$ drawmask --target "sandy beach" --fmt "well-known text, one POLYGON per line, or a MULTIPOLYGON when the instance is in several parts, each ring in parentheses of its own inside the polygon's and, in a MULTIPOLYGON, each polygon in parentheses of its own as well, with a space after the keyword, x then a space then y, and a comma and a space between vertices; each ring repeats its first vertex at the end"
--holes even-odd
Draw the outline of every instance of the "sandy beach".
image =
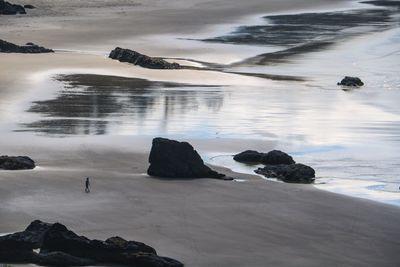
MULTIPOLYGON (((189 267, 218 266, 249 266, 254 267, 277 266, 400 266, 400 207, 365 199, 351 197, 320 190, 310 185, 287 184, 267 181, 259 176, 235 172, 210 159, 212 155, 224 155, 229 161, 232 154, 249 149, 266 151, 283 147, 308 164, 314 164, 324 178, 337 175, 332 169, 353 178, 359 163, 374 168, 373 162, 384 164, 391 160, 392 165, 378 165, 396 172, 399 155, 391 140, 399 139, 396 131, 400 116, 391 109, 380 107, 391 100, 375 97, 377 103, 370 106, 365 96, 334 91, 335 81, 331 71, 347 61, 338 61, 322 69, 316 68, 322 59, 330 62, 346 50, 349 43, 344 42, 322 55, 321 51, 308 58, 295 58, 292 65, 259 67, 266 74, 305 78, 302 82, 235 74, 229 72, 253 72, 253 66, 232 66, 216 70, 151 70, 109 59, 107 55, 115 46, 124 46, 154 56, 186 59, 179 62, 184 65, 202 67, 201 60, 226 65, 260 55, 272 48, 268 47, 213 43, 190 44, 176 38, 198 35, 199 39, 220 36, 242 20, 258 14, 289 13, 352 7, 354 1, 274 1, 250 0, 245 2, 221 0, 159 1, 124 0, 104 1, 54 1, 30 0, 38 8, 23 16, 0 16, 0 39, 21 44, 32 42, 57 50, 54 54, 25 55, 0 53, 0 155, 30 155, 39 166, 30 171, 0 171, 0 233, 18 232, 35 219, 52 222, 61 222, 80 234, 99 239, 117 235, 143 242, 155 248, 160 255, 177 259, 189 267), (165 135, 190 142, 213 168, 235 178, 236 182, 209 179, 169 180, 148 177, 146 173, 152 138, 165 135), (373 124, 386 126, 386 122, 392 123, 382 139, 362 150, 362 146, 375 138, 373 124), (357 158, 347 164, 355 167, 355 172, 337 170, 360 152, 376 152, 376 158, 357 158), (83 107, 71 106, 70 102, 58 102, 75 96, 89 96, 83 107), (85 195, 83 183, 86 176, 92 177, 92 192, 85 195), (329 153, 321 156, 303 151, 329 149, 329 153), (119 86, 112 92, 105 82, 112 78, 119 86), (366 128, 365 132, 350 131, 357 123, 366 128), (144 82, 148 86, 135 91, 138 82, 144 82), (373 151, 374 146, 385 148, 385 153, 373 151), (99 75, 97 84, 86 81, 97 77, 88 75, 99 75), (326 114, 323 110, 328 101, 333 101, 326 114), (281 109, 282 97, 287 99, 287 107, 281 109), (251 122, 247 122, 254 114, 262 114, 251 122), (316 83, 320 83, 321 91, 306 91, 317 88, 316 83), (328 159, 337 164, 326 167, 328 159), (73 121, 60 126, 56 122, 73 121), (75 116, 66 112, 76 110, 75 116), (336 104, 342 108, 333 111, 336 104), (311 75, 305 70, 314 69, 311 75)), ((363 52, 368 51, 362 36, 353 43, 362 43, 363 52)), ((395 99, 399 90, 391 90, 389 98, 395 99)), ((366 88, 367 94, 377 96, 370 86, 366 88)), ((367 81, 376 86, 378 81, 366 76, 367 81)), ((354 70, 353 62, 344 69, 354 70)), ((380 36, 369 42, 375 45, 380 36)), ((393 65, 381 63, 389 70, 393 65)))

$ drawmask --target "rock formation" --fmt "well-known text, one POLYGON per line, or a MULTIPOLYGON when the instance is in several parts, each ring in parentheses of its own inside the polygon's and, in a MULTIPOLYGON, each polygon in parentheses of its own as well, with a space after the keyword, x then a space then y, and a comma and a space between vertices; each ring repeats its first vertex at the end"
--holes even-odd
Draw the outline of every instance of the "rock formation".
POLYGON ((26 156, 0 156, 0 169, 9 170, 15 170, 34 169, 35 167, 35 162, 30 158, 26 156))
POLYGON ((262 153, 255 151, 251 150, 247 150, 247 151, 242 152, 234 156, 234 160, 239 162, 248 163, 253 163, 268 164, 272 165, 277 164, 294 164, 295 162, 291 156, 286 153, 283 152, 278 150, 273 150, 267 153, 262 153))
POLYGON ((27 43, 26 45, 22 46, 17 45, 3 40, 0 40, 0 53, 50 53, 54 52, 53 50, 42 47, 32 43, 27 43))
POLYGON ((182 67, 177 63, 170 63, 160 58, 156 57, 150 57, 129 49, 125 49, 118 47, 110 52, 109 58, 117 60, 121 62, 126 62, 146 68, 153 69, 179 69, 182 67))
POLYGON ((169 258, 158 256, 155 250, 151 247, 139 242, 133 241, 127 241, 119 237, 113 237, 103 241, 89 239, 83 236, 79 236, 65 227, 64 225, 57 223, 51 224, 42 222, 37 220, 31 223, 24 231, 0 237, 0 262, 21 263, 31 263, 43 265, 60 266, 73 266, 100 265, 112 264, 126 266, 159 267, 182 267, 183 264, 175 260, 169 258), (36 248, 41 250, 35 253, 36 248))
POLYGON ((303 164, 288 164, 290 165, 282 164, 277 165, 267 165, 262 168, 258 168, 255 172, 269 178, 276 178, 283 181, 287 183, 302 183, 306 184, 313 183, 315 179, 315 170, 312 168, 303 164))
POLYGON ((225 177, 226 175, 215 172, 205 165, 203 161, 197 152, 188 142, 180 142, 163 138, 155 138, 152 143, 152 147, 149 158, 150 166, 148 169, 147 173, 151 176, 170 178, 215 178, 220 179, 225 177))
POLYGON ((0 15, 11 15, 22 14, 26 14, 25 8, 22 5, 12 4, 6 1, 2 0, 0 0, 0 15))
POLYGON ((356 77, 352 77, 346 76, 346 77, 342 79, 342 81, 337 84, 343 86, 355 87, 359 87, 364 85, 360 78, 356 77))

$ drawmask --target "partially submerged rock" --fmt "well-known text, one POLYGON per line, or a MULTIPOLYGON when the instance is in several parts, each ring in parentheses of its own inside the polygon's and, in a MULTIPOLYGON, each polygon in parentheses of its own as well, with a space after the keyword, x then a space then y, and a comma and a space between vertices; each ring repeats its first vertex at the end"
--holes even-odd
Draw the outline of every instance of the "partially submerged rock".
POLYGON ((337 84, 343 86, 355 87, 359 87, 364 85, 360 78, 356 77, 354 77, 346 76, 346 77, 342 79, 342 81, 337 84))
POLYGON ((23 6, 25 9, 35 9, 36 7, 30 4, 27 4, 23 6))
POLYGON ((35 162, 30 158, 26 156, 0 156, 0 169, 9 170, 15 170, 34 169, 35 167, 35 162))
POLYGON ((2 0, 0 0, 0 15, 11 15, 22 14, 26 14, 25 8, 21 5, 9 3, 9 2, 2 0))
POLYGON ((300 183, 309 184, 314 182, 315 178, 315 170, 307 165, 301 164, 290 164, 288 165, 282 164, 278 165, 268 165, 262 168, 258 168, 255 172, 259 174, 263 175, 268 178, 276 178, 283 181, 287 183, 300 183))
POLYGON ((60 223, 51 224, 38 221, 33 221, 25 231, 12 234, 0 237, 0 262, 25 263, 32 263, 44 265, 61 266, 77 266, 113 264, 118 265, 150 267, 182 267, 183 264, 173 259, 159 256, 153 248, 142 243, 134 241, 127 241, 119 237, 114 237, 110 238, 105 241, 89 239, 83 236, 79 236, 60 223), (40 249, 39 253, 34 252, 33 249, 40 249))
POLYGON ((286 153, 279 150, 273 150, 267 153, 261 153, 257 151, 249 150, 242 152, 234 156, 234 160, 239 162, 246 163, 252 163, 269 164, 273 165, 274 164, 294 164, 295 162, 291 156, 286 153))
POLYGON ((146 68, 153 69, 179 69, 182 67, 177 63, 170 63, 160 58, 156 57, 150 57, 129 49, 125 49, 118 47, 110 52, 109 58, 117 60, 121 62, 126 62, 146 68))
POLYGON ((54 52, 53 50, 43 47, 37 45, 32 43, 28 43, 25 45, 21 46, 2 40, 0 40, 0 52, 3 53, 34 53, 32 54, 41 53, 50 53, 54 52))
POLYGON ((187 142, 180 142, 163 138, 155 138, 152 143, 152 147, 149 158, 150 165, 147 172, 151 176, 171 178, 215 178, 220 179, 226 176, 224 175, 212 170, 207 166, 204 163, 197 151, 187 142))

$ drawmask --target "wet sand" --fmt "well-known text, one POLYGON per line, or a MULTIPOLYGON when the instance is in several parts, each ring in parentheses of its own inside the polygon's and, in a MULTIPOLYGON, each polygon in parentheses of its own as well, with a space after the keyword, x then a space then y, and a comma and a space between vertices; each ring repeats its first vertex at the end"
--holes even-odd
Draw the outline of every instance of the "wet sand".
MULTIPOLYGON (((36 1, 31 4, 47 6, 42 10, 36 10, 26 17, 1 18, 0 35, 7 40, 21 43, 32 41, 51 48, 70 50, 50 55, 0 55, 0 121, 2 125, 1 154, 26 154, 35 159, 39 166, 33 171, 0 172, 0 233, 19 231, 33 220, 58 221, 69 226, 75 231, 93 238, 104 238, 115 235, 144 242, 156 248, 159 254, 178 259, 188 266, 244 266, 261 267, 270 266, 396 266, 400 264, 399 241, 400 210, 396 207, 324 192, 307 185, 295 185, 267 182, 259 177, 233 173, 226 169, 221 170, 245 182, 229 182, 205 179, 184 181, 172 181, 150 178, 145 175, 151 137, 116 135, 66 138, 56 138, 9 131, 18 122, 25 123, 24 111, 30 110, 32 102, 56 99, 56 93, 39 86, 52 75, 77 73, 110 75, 196 85, 274 87, 277 83, 268 80, 218 72, 202 72, 191 70, 169 71, 151 71, 106 59, 105 54, 120 43, 152 55, 176 57, 183 53, 178 49, 162 42, 146 43, 160 33, 191 33, 217 23, 230 23, 240 17, 264 11, 275 12, 313 7, 316 3, 334 5, 345 1, 295 1, 269 1, 253 0, 244 2, 195 0, 191 1, 119 1, 120 7, 99 6, 98 1, 36 1), (86 176, 92 177, 92 194, 83 193, 83 181, 86 176)), ((231 153, 251 148, 268 151, 278 145, 273 141, 245 139, 214 138, 189 141, 202 153, 231 153)), ((255 52, 243 51, 238 59, 255 52)), ((53 107, 54 102, 35 102, 53 107)), ((205 53, 199 47, 190 53, 205 53)), ((222 62, 224 57, 216 54, 216 61, 222 62)))

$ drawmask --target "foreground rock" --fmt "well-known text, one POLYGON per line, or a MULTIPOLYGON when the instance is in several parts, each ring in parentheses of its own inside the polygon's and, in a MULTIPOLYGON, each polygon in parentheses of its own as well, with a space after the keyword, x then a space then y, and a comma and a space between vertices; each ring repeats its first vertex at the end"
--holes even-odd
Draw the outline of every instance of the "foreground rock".
POLYGON ((118 47, 110 52, 109 58, 117 60, 121 62, 126 62, 146 68, 153 69, 179 69, 182 67, 177 63, 170 63, 160 58, 156 57, 150 57, 129 49, 125 49, 118 47))
POLYGON ((114 237, 110 238, 105 241, 95 240, 91 240, 83 236, 79 236, 60 223, 51 224, 38 221, 33 221, 25 231, 12 234, 0 237, 0 262, 21 263, 33 263, 42 265, 61 266, 80 266, 104 264, 113 264, 129 266, 156 267, 182 267, 184 264, 172 259, 158 256, 155 250, 151 247, 139 242, 131 241, 127 241, 119 237, 114 237), (41 249, 39 253, 33 252, 37 249, 41 249))
POLYGON ((0 40, 0 52, 3 53, 35 53, 33 54, 40 53, 50 53, 54 52, 53 50, 42 47, 32 43, 29 43, 23 46, 21 46, 2 40, 0 40))
POLYGON ((2 0, 0 0, 0 15, 11 15, 22 14, 26 14, 25 8, 21 5, 16 4, 12 4, 6 1, 2 0))
POLYGON ((152 147, 149 158, 150 166, 147 172, 150 176, 173 178, 215 178, 220 179, 225 177, 226 175, 215 172, 205 165, 203 161, 197 152, 188 142, 180 142, 163 138, 155 138, 152 143, 152 147))
POLYGON ((314 182, 315 178, 315 170, 307 165, 301 164, 293 164, 287 165, 282 164, 278 165, 268 165, 262 168, 258 168, 255 172, 269 178, 276 178, 283 181, 287 183, 298 183, 309 184, 314 182))
POLYGON ((0 156, 0 169, 9 170, 15 170, 34 169, 35 167, 35 162, 30 158, 26 156, 0 156))
POLYGON ((267 153, 262 153, 255 151, 251 150, 247 150, 247 151, 242 152, 234 156, 234 160, 239 162, 246 163, 255 163, 275 165, 276 164, 294 164, 295 162, 291 156, 286 153, 283 152, 278 150, 274 150, 267 153))
POLYGON ((346 76, 342 81, 337 84, 343 86, 355 87, 359 87, 364 85, 360 78, 356 77, 352 77, 346 76))

